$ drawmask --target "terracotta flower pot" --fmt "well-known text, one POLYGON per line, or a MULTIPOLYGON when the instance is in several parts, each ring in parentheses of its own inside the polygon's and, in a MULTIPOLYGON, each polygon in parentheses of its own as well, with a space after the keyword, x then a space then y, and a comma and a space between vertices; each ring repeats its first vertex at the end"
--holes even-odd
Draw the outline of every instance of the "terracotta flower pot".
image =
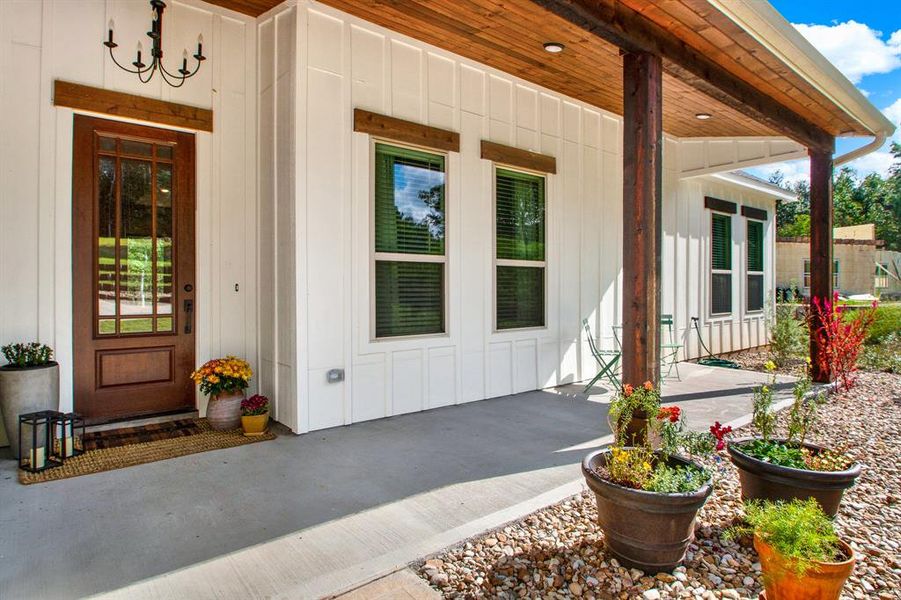
POLYGON ((223 431, 237 429, 241 427, 241 402, 244 397, 243 392, 233 392, 216 396, 211 396, 209 402, 207 409, 207 419, 211 427, 215 430, 223 431))
POLYGON ((241 416, 241 424, 245 436, 258 436, 264 434, 268 427, 269 417, 269 411, 261 415, 241 416))
MULTIPOLYGON (((836 515, 845 489, 852 487, 861 472, 861 466, 856 463, 848 469, 841 471, 817 471, 785 467, 762 461, 741 452, 741 446, 749 442, 754 438, 745 438, 729 442, 727 448, 732 462, 738 468, 743 501, 757 499, 772 501, 815 498, 828 516, 832 517, 836 515)), ((812 444, 803 444, 807 449, 822 451, 823 447, 812 444)), ((780 439, 775 441, 786 442, 780 439)))
MULTIPOLYGON (((710 480, 697 490, 687 493, 667 494, 627 488, 608 481, 599 476, 595 470, 605 465, 610 456, 610 449, 603 449, 590 454, 583 460, 582 471, 588 486, 596 496, 599 526, 604 530, 606 547, 624 565, 641 569, 648 573, 654 573, 671 570, 682 562, 689 544, 694 538, 695 519, 698 511, 712 492, 712 484, 710 480)), ((672 466, 693 464, 688 460, 672 456, 668 462, 672 466)))
POLYGON ((754 546, 758 553, 763 574, 763 581, 767 600, 839 600, 844 583, 851 575, 856 559, 853 551, 849 545, 841 541, 839 543, 847 559, 839 562, 817 562, 801 576, 793 568, 793 559, 788 559, 755 534, 754 546))

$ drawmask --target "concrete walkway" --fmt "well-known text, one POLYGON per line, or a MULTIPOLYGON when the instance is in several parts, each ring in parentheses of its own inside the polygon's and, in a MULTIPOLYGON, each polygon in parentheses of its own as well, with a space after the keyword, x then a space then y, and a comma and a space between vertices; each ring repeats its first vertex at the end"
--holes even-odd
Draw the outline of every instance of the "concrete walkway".
MULTIPOLYGON (((401 568, 409 562, 581 491, 579 464, 586 451, 610 441, 606 418, 609 391, 597 387, 586 397, 577 385, 533 392, 296 436, 284 435, 276 441, 189 456, 120 470, 32 486, 18 485, 13 462, 4 460, 0 469, 0 598, 69 598, 104 593, 120 598, 314 598, 344 592, 401 568)), ((663 386, 666 400, 680 403, 692 424, 705 430, 713 420, 732 421, 749 413, 751 387, 763 381, 762 374, 683 364, 681 382, 669 381, 663 386)))

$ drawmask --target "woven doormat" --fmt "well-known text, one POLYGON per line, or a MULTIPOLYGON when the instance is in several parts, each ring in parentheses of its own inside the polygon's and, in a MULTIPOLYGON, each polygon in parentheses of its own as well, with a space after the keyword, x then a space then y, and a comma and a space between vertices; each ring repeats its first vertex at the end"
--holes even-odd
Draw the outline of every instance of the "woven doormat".
POLYGON ((202 430, 195 419, 183 419, 134 427, 122 428, 85 433, 83 444, 85 450, 96 450, 179 437, 184 437, 201 433, 202 430))
POLYGON ((19 482, 27 485, 52 481, 139 465, 197 453, 271 440, 277 437, 269 430, 262 436, 248 437, 244 436, 242 430, 218 431, 213 430, 205 419, 192 420, 199 431, 190 435, 180 436, 87 451, 82 455, 66 460, 64 465, 33 474, 19 469, 19 482))

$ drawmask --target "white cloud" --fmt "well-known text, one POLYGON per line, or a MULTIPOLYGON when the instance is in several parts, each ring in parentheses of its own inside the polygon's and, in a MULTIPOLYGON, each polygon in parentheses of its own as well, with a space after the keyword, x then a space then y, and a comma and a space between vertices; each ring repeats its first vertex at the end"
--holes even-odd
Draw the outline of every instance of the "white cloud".
POLYGON ((901 67, 901 29, 892 33, 888 39, 884 41, 882 32, 871 28, 865 24, 851 20, 831 25, 805 24, 794 24, 794 27, 853 83, 857 84, 865 75, 887 73, 901 67))

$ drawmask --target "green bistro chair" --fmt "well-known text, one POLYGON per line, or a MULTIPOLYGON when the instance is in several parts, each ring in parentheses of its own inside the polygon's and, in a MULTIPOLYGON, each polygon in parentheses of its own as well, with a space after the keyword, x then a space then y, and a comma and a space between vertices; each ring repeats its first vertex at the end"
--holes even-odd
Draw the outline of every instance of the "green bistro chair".
POLYGON ((681 377, 678 369, 678 355, 683 346, 675 342, 674 321, 672 314, 662 314, 660 323, 665 332, 666 338, 661 340, 660 354, 661 366, 667 368, 666 374, 662 377, 668 377, 675 368, 675 371, 677 380, 681 381, 681 377))
MULTIPOLYGON (((613 386, 615 391, 620 388, 620 383, 618 374, 619 362, 621 355, 621 350, 607 350, 599 349, 592 335, 589 324, 588 319, 583 319, 582 322, 592 355, 597 363, 600 370, 596 375, 584 389, 583 393, 587 393, 592 387, 597 382, 602 378, 606 378, 613 386)), ((614 335, 616 338, 616 333, 614 330, 614 335)), ((619 347, 618 340, 616 346, 619 347)))

